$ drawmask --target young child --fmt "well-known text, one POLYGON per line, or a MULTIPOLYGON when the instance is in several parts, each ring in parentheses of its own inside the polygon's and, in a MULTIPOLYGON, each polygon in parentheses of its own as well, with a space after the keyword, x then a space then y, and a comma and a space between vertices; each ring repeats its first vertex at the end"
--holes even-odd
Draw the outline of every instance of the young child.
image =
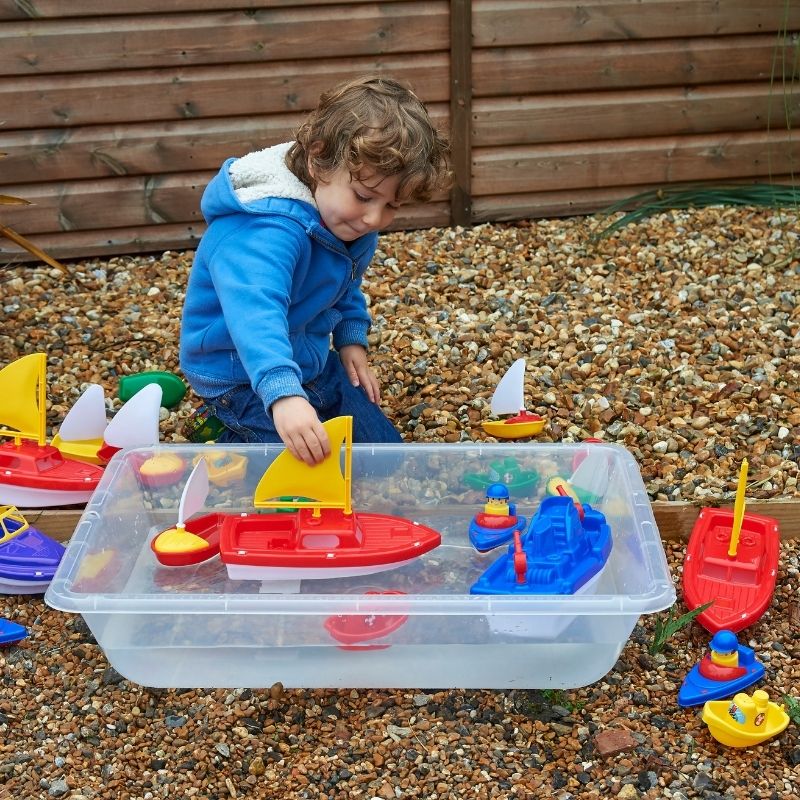
POLYGON ((331 450, 322 422, 338 415, 353 415, 353 440, 368 442, 398 442, 401 438, 379 407, 380 387, 367 359, 367 333, 371 322, 360 283, 377 245, 377 231, 389 225, 403 202, 424 201, 449 182, 447 143, 433 126, 423 105, 412 92, 391 79, 371 77, 347 82, 322 95, 319 104, 298 131, 296 140, 226 161, 204 192, 201 209, 209 226, 198 247, 188 283, 181 328, 180 357, 182 371, 194 389, 226 427, 218 441, 283 442, 293 455, 309 464, 319 463, 331 450))

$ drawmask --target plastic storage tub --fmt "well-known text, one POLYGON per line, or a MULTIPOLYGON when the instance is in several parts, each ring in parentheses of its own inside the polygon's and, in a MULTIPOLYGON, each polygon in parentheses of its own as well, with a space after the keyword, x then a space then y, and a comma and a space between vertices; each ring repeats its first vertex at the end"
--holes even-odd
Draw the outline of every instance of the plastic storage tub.
MULTIPOLYGON (((441 545, 402 567, 369 576, 304 581, 282 592, 253 580, 231 580, 219 557, 195 566, 166 568, 157 562, 149 544, 160 531, 175 525, 183 482, 147 489, 137 475, 143 458, 168 451, 190 463, 200 454, 220 453, 212 445, 169 446, 120 452, 112 459, 75 532, 45 599, 53 608, 82 615, 113 666, 126 677, 144 685, 164 687, 266 687, 279 680, 288 687, 390 687, 569 688, 589 684, 603 677, 616 661, 640 615, 671 607, 676 596, 661 542, 636 462, 624 448, 601 444, 354 445, 352 465, 353 509, 404 516, 440 531, 441 545), (611 554, 592 591, 571 595, 491 596, 469 595, 471 586, 502 549, 479 555, 468 542, 468 523, 484 503, 481 481, 507 480, 520 514, 532 516, 552 475, 570 476, 576 460, 587 446, 604 449, 610 476, 604 495, 593 506, 604 513, 614 535, 611 554)), ((254 486, 281 448, 270 445, 226 445, 227 454, 248 458, 246 477, 230 486, 212 486, 202 513, 251 511, 254 486)))

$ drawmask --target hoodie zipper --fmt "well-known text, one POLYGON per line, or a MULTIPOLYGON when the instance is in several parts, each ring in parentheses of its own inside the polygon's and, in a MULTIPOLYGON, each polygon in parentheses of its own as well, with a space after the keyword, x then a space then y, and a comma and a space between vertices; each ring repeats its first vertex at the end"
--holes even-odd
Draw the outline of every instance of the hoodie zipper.
POLYGON ((350 261, 351 265, 351 271, 350 280, 353 281, 356 279, 358 267, 358 263, 356 259, 353 259, 347 251, 331 245, 332 244, 319 236, 314 231, 310 231, 310 236, 328 249, 338 254, 342 255, 350 261))

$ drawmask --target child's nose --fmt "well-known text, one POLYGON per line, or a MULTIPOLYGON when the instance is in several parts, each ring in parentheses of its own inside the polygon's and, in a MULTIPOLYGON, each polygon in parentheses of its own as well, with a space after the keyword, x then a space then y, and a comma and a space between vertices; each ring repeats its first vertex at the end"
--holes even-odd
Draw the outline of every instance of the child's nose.
POLYGON ((382 208, 375 206, 366 209, 363 218, 365 224, 372 228, 378 228, 381 226, 382 214, 382 208))

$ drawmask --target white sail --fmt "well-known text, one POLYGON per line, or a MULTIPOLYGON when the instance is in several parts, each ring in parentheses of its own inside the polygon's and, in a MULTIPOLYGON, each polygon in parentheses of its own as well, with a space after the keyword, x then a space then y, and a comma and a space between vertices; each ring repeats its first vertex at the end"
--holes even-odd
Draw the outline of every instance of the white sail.
POLYGON ((103 435, 105 442, 112 447, 123 448, 153 446, 159 442, 159 414, 162 396, 162 388, 157 384, 153 383, 145 386, 126 402, 108 424, 103 435))
POLYGON ((609 481, 610 459, 602 447, 594 444, 588 444, 585 451, 585 456, 576 468, 569 480, 569 484, 574 488, 581 490, 594 499, 602 498, 606 493, 609 481))
POLYGON ((498 383, 491 400, 491 410, 494 415, 512 414, 516 415, 525 408, 524 399, 524 385, 525 359, 521 358, 514 362, 498 383))
POLYGON ((77 400, 65 417, 58 431, 61 440, 73 442, 91 440, 101 440, 107 425, 103 388, 97 384, 90 384, 77 400))
POLYGON ((205 458, 200 458, 190 475, 183 490, 178 511, 178 527, 183 528, 187 519, 191 517, 204 506, 209 490, 209 483, 207 466, 205 458))

